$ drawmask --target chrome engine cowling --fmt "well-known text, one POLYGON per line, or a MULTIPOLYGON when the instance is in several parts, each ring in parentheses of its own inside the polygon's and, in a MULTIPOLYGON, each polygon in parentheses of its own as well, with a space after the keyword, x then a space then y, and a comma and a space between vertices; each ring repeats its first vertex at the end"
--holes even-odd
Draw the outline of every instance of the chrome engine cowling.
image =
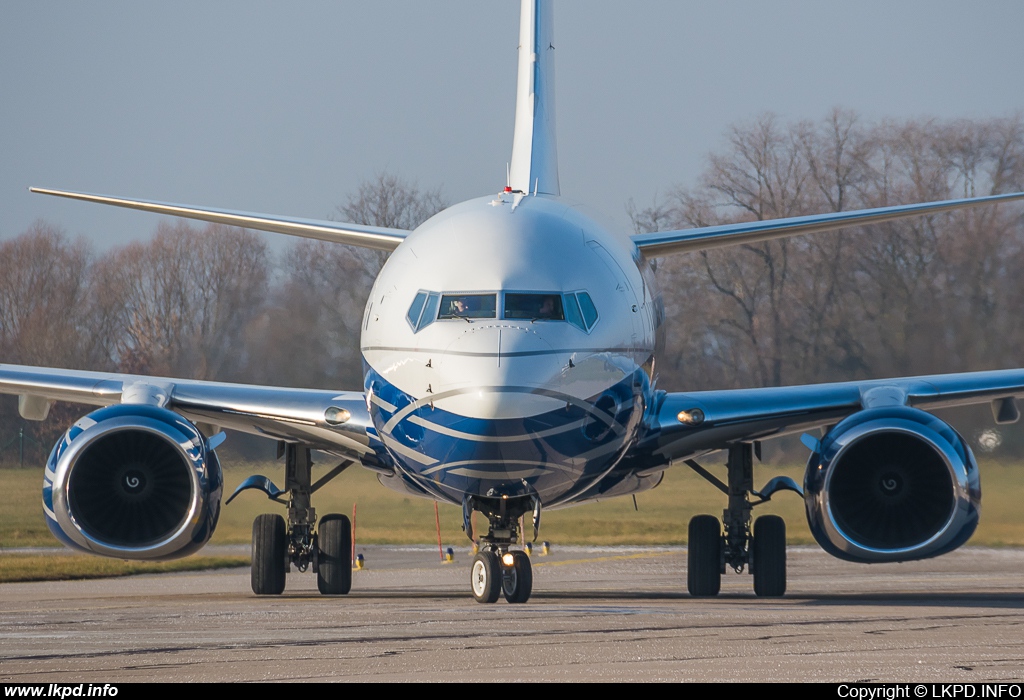
POLYGON ((223 486, 221 467, 214 451, 197 428, 185 418, 169 410, 147 405, 124 404, 102 408, 77 421, 51 451, 44 478, 43 504, 48 526, 56 537, 69 546, 95 554, 125 559, 160 560, 179 558, 195 552, 209 540, 217 523, 223 486))
POLYGON ((929 413, 908 407, 889 407, 863 410, 843 420, 827 433, 808 462, 805 478, 805 501, 809 526, 818 543, 828 552, 843 559, 861 562, 889 562, 915 560, 940 555, 961 546, 973 534, 979 518, 981 492, 977 463, 968 445, 952 427, 929 413))

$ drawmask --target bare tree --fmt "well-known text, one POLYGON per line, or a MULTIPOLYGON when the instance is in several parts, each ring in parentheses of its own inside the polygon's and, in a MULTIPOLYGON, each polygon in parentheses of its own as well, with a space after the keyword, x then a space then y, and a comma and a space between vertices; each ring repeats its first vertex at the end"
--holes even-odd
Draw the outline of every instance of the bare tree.
POLYGON ((348 196, 345 204, 337 206, 337 210, 348 223, 411 230, 449 205, 439 189, 421 191, 415 183, 406 181, 396 175, 382 171, 372 178, 362 182, 356 193, 348 196))
POLYGON ((237 377, 246 361, 245 333, 248 325, 261 313, 269 279, 269 263, 265 243, 255 234, 239 229, 210 224, 200 230, 182 221, 172 225, 162 224, 149 244, 134 243, 113 252, 99 262, 99 294, 108 306, 119 308, 121 329, 118 357, 121 370, 207 379, 231 379, 237 377))
MULTIPOLYGON (((345 204, 337 206, 336 210, 346 222, 363 225, 412 230, 449 205, 440 188, 421 191, 415 182, 410 182, 386 171, 381 171, 372 178, 362 181, 354 194, 348 195, 345 204)), ((343 255, 360 262, 367 273, 375 277, 387 259, 387 253, 359 248, 345 247, 343 255)), ((350 263, 346 260, 341 266, 349 267, 350 263)))
MULTIPOLYGON (((995 207, 891 222, 859 231, 845 231, 663 259, 659 266, 669 321, 670 346, 677 352, 660 366, 670 385, 700 388, 803 382, 1020 365, 1014 349, 1024 342, 1024 334, 1015 318, 1024 300, 1024 218, 1015 207, 995 207), (991 328, 999 328, 1005 342, 991 343, 991 328)), ((866 124, 849 111, 835 110, 819 122, 784 125, 770 115, 729 131, 727 147, 712 155, 698 187, 679 188, 647 209, 628 208, 636 231, 691 227, 1010 191, 1024 187, 1024 120, 1021 116, 991 121, 915 121, 866 124)))
MULTIPOLYGON (((112 369, 111 353, 117 334, 112 329, 113 316, 98 301, 93 291, 95 280, 89 248, 82 241, 70 242, 58 229, 38 221, 20 236, 0 243, 0 361, 4 362, 99 370, 112 369)), ((0 411, 0 444, 24 443, 26 458, 35 463, 42 460, 61 432, 82 413, 80 406, 59 403, 50 408, 47 422, 26 422, 17 415, 17 400, 6 396, 0 411)))
MULTIPOLYGON (((350 387, 361 383, 361 361, 358 347, 360 322, 370 289, 387 257, 386 253, 336 244, 304 240, 296 243, 284 258, 281 284, 276 291, 273 307, 266 317, 266 344, 260 372, 262 376, 281 377, 298 386, 326 386, 350 387)), ((412 229, 448 205, 438 189, 422 191, 415 185, 385 171, 362 183, 337 210, 346 221, 359 224, 404 229, 412 229)))
POLYGON ((0 245, 0 351, 6 361, 33 364, 54 364, 76 368, 102 366, 107 358, 103 357, 104 338, 98 337, 90 294, 90 252, 84 242, 69 242, 59 230, 38 221, 25 233, 0 245))
POLYGON ((671 203, 660 199, 656 193, 649 207, 639 209, 632 198, 626 203, 625 209, 632 223, 635 233, 644 233, 671 230, 678 218, 671 203))
MULTIPOLYGON (((785 240, 742 246, 735 250, 713 251, 699 254, 709 290, 726 302, 725 307, 717 307, 718 317, 706 321, 717 330, 719 344, 729 349, 716 355, 733 383, 741 383, 752 375, 757 384, 778 384, 784 381, 784 347, 792 334, 794 300, 791 279, 791 258, 801 243, 785 240)), ((759 220, 804 214, 807 204, 806 190, 810 175, 795 128, 782 129, 773 115, 765 115, 749 126, 732 128, 729 135, 730 150, 712 155, 700 188, 694 193, 677 190, 676 197, 680 223, 689 226, 703 226, 742 220, 759 220)))

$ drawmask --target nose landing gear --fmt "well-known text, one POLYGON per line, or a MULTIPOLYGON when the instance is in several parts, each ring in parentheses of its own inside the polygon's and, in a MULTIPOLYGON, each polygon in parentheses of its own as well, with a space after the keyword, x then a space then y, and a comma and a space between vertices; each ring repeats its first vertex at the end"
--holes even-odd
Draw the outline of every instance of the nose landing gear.
POLYGON ((495 603, 501 595, 509 604, 527 603, 531 595, 533 583, 532 565, 529 556, 523 551, 509 548, 519 540, 519 516, 533 509, 535 537, 539 521, 539 501, 535 499, 509 499, 505 498, 487 499, 468 498, 464 505, 464 527, 471 540, 473 535, 469 517, 473 510, 481 510, 489 519, 489 532, 479 540, 481 551, 474 557, 470 574, 471 589, 475 600, 480 603, 495 603))
POLYGON ((515 604, 527 602, 532 592, 533 575, 531 562, 528 555, 522 550, 500 552, 496 549, 480 551, 475 557, 472 564, 470 577, 472 593, 477 602, 486 604, 495 603, 501 594, 508 603, 515 604))

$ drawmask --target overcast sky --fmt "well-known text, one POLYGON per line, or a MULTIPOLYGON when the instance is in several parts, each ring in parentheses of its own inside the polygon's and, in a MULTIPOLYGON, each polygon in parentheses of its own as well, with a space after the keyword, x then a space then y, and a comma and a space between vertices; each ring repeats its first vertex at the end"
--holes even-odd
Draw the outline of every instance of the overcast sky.
MULTIPOLYGON (((103 247, 151 236, 158 216, 28 194, 34 185, 314 218, 327 218, 360 181, 385 168, 425 187, 440 186, 452 202, 500 190, 511 151, 519 3, 472 0, 341 2, 48 2, 3 0, 0 11, 0 239, 17 235, 39 218, 103 247)), ((641 206, 676 184, 693 185, 708 152, 721 146, 725 128, 771 110, 787 120, 820 119, 835 105, 856 110, 869 120, 888 117, 988 118, 1024 111, 1024 2, 841 2, 724 2, 556 0, 557 127, 562 194, 600 209, 625 229, 624 203, 632 196, 641 206)))

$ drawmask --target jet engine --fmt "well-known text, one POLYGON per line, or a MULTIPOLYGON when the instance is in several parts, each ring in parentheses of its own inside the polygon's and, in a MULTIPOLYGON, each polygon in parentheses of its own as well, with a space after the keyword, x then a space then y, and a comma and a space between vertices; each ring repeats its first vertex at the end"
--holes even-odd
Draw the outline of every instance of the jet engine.
POLYGON ((223 485, 220 463, 209 442, 192 423, 170 410, 146 405, 124 404, 102 408, 78 420, 55 446, 49 457, 44 478, 43 505, 49 528, 58 539, 74 548, 101 555, 124 559, 163 560, 183 557, 201 548, 211 537, 218 518, 223 485))
POLYGON ((828 431, 809 460, 805 477, 805 502, 810 529, 821 547, 838 558, 861 562, 889 562, 915 560, 940 555, 961 546, 973 534, 979 518, 981 491, 977 464, 971 451, 961 436, 945 422, 921 410, 902 406, 862 410, 847 418, 828 431))

